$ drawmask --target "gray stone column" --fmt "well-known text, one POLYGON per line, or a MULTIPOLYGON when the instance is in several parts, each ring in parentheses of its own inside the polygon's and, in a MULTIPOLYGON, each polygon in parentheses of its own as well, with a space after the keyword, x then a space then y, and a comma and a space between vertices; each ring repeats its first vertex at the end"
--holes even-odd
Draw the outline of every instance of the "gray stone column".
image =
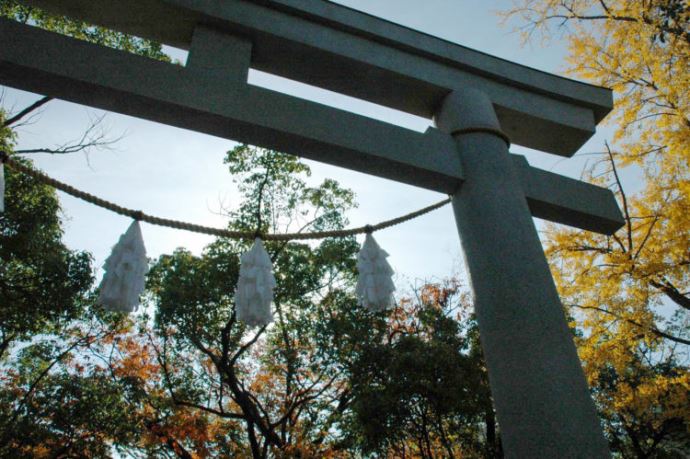
POLYGON ((467 179, 453 197, 453 206, 472 287, 481 341, 486 361, 504 449, 508 458, 604 458, 610 456, 550 271, 519 180, 511 165, 506 142, 495 130, 500 129, 491 101, 484 93, 474 90, 452 92, 445 100, 435 119, 438 128, 454 136, 467 179))

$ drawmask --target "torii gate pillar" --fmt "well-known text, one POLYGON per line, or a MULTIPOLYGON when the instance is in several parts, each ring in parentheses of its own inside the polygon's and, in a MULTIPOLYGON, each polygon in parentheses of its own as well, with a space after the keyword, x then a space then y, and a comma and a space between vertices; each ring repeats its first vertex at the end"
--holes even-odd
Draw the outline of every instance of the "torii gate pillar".
POLYGON ((501 129, 490 99, 479 90, 455 90, 445 99, 435 119, 437 127, 454 136, 466 179, 452 199, 454 211, 472 287, 480 335, 505 451, 511 458, 602 458, 610 456, 551 274, 518 176, 510 160, 507 142, 491 130, 501 129))

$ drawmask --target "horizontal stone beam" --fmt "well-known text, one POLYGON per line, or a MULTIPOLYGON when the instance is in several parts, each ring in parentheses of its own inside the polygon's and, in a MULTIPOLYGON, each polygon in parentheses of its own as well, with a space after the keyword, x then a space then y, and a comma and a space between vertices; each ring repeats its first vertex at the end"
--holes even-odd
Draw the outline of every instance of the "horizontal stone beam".
MULTIPOLYGON (((449 194, 459 187, 462 178, 460 161, 451 138, 435 129, 421 133, 245 83, 235 75, 218 75, 208 66, 203 71, 158 61, 88 43, 7 20, 0 20, 0 83, 78 103, 276 150, 449 194)), ((211 62, 202 41, 199 52, 190 52, 190 62, 203 66, 211 62)), ((243 60, 242 47, 235 44, 232 49, 241 51, 234 58, 243 60)), ((226 56, 226 61, 233 61, 233 56, 226 56)))
MULTIPOLYGON (((458 189, 463 180, 461 162, 451 137, 434 128, 420 133, 294 97, 246 84, 246 69, 241 62, 248 62, 252 50, 249 42, 202 27, 197 28, 187 67, 157 61, 73 39, 10 21, 0 19, 0 73, 0 83, 86 105, 277 150, 448 194, 458 189), (215 58, 215 51, 220 44, 234 53, 215 58)), ((528 166, 524 157, 515 155, 514 164, 519 172, 530 208, 536 217, 608 234, 622 226, 622 218, 611 191, 528 166)))
POLYGON ((491 98, 502 128, 516 144, 569 157, 594 133, 595 126, 612 108, 612 96, 609 90, 566 79, 484 54, 470 49, 330 2, 319 0, 234 0, 214 1, 178 0, 21 0, 25 3, 186 49, 190 47, 196 24, 212 25, 225 32, 239 34, 251 40, 254 45, 251 62, 253 68, 356 97, 425 117, 431 118, 446 95, 454 90, 470 87, 483 91, 491 98))
POLYGON ((530 166, 525 158, 519 155, 512 155, 513 164, 520 177, 530 210, 533 216, 547 220, 587 230, 609 235, 614 233, 624 225, 624 219, 613 193, 607 189, 530 166))

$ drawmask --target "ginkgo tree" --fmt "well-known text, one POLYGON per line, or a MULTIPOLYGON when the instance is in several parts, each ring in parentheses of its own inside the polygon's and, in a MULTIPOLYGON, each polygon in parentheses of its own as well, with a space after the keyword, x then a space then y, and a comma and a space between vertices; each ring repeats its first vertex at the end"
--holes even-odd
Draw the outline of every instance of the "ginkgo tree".
POLYGON ((547 39, 556 32, 568 38, 570 74, 614 90, 615 106, 607 121, 614 129, 613 139, 602 146, 599 158, 587 171, 590 180, 610 187, 616 192, 626 225, 612 237, 550 226, 546 234, 547 251, 564 302, 577 332, 578 348, 614 453, 627 457, 682 457, 690 447, 690 376, 688 366, 690 311, 690 9, 687 0, 518 0, 505 16, 518 19, 526 40, 539 32, 547 39))

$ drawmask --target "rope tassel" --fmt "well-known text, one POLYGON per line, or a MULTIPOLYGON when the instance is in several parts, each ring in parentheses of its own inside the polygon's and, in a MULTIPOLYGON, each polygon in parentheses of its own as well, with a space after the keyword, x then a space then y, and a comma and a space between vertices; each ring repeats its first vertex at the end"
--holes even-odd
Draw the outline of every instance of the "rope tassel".
POLYGON ((135 220, 121 237, 113 249, 104 266, 105 274, 100 285, 99 302, 108 310, 127 313, 133 312, 139 306, 139 298, 144 289, 145 283, 145 276, 148 270, 148 261, 139 222, 135 220))
POLYGON ((273 315, 271 309, 271 303, 273 299, 273 291, 276 285, 271 260, 260 238, 256 238, 253 247, 241 256, 241 263, 238 283, 235 295, 235 302, 237 319, 243 322, 250 327, 267 325, 273 321, 273 315))
POLYGON ((394 272, 387 261, 388 253, 381 248, 371 234, 367 233, 364 242, 358 255, 358 260, 357 265, 359 273, 358 281, 356 287, 356 294, 361 304, 371 311, 376 312, 384 310, 393 305, 393 298, 392 293, 396 290, 392 278, 394 272))

